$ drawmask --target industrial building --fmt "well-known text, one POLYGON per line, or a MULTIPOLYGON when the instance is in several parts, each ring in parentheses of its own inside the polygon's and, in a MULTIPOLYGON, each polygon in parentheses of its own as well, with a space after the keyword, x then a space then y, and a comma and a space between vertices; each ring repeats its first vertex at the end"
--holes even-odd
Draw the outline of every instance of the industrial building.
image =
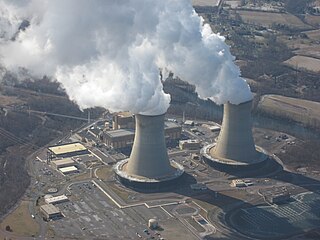
POLYGON ((184 125, 190 126, 194 126, 194 121, 190 120, 186 120, 184 123, 184 125))
POLYGON ((47 205, 42 205, 40 208, 40 212, 44 217, 47 220, 55 219, 60 218, 63 216, 61 212, 57 207, 52 204, 45 204, 47 205))
POLYGON ((285 188, 281 187, 282 188, 274 188, 269 190, 263 191, 263 195, 266 201, 272 204, 280 204, 289 200, 290 200, 290 195, 289 191, 285 188))
POLYGON ((241 179, 236 179, 232 180, 232 181, 230 185, 233 187, 247 187, 247 184, 241 179))
MULTIPOLYGON (((135 135, 135 131, 130 129, 119 129, 117 130, 105 131, 103 135, 103 140, 106 145, 111 148, 116 149, 121 149, 125 148, 132 147, 135 135)), ((165 139, 167 144, 173 141, 179 140, 181 138, 181 134, 182 128, 177 124, 173 122, 166 122, 165 125, 165 139)))
POLYGON ((76 143, 72 143, 48 147, 48 158, 49 162, 52 158, 63 158, 70 157, 78 155, 87 154, 89 153, 88 149, 80 143, 78 142, 74 142, 76 143))
POLYGON ((103 139, 107 146, 112 148, 115 149, 120 149, 124 148, 131 147, 133 143, 135 132, 134 134, 134 130, 126 129, 117 129, 119 130, 106 131, 103 136, 103 139))
POLYGON ((252 100, 238 105, 230 104, 231 103, 224 104, 224 111, 221 129, 217 142, 204 147, 202 151, 204 158, 209 165, 219 168, 234 168, 255 166, 256 165, 263 162, 268 158, 264 151, 255 145, 252 133, 252 125, 251 112, 252 100))
POLYGON ((56 169, 57 170, 61 168, 73 166, 75 165, 75 161, 70 158, 63 158, 65 159, 61 159, 52 161, 51 162, 52 167, 56 169))
POLYGON ((179 148, 182 150, 187 150, 185 149, 192 150, 199 150, 200 148, 200 141, 198 140, 193 140, 189 139, 187 140, 180 140, 179 143, 179 148))
POLYGON ((131 154, 129 158, 121 161, 116 164, 114 170, 120 182, 131 187, 154 191, 164 186, 168 187, 173 180, 175 180, 184 173, 183 167, 175 162, 169 160, 165 141, 164 124, 164 115, 152 116, 147 116, 139 114, 135 115, 136 121, 136 132, 131 154))
POLYGON ((50 197, 45 197, 45 202, 48 204, 57 204, 67 202, 69 201, 68 197, 65 195, 61 195, 59 196, 54 196, 56 197, 48 196, 50 197))
POLYGON ((78 173, 79 171, 77 167, 73 166, 71 166, 67 167, 59 168, 59 170, 62 174, 66 175, 67 174, 78 173))
POLYGON ((202 124, 202 126, 207 128, 212 132, 216 132, 220 131, 221 127, 217 125, 202 124))
POLYGON ((112 127, 113 125, 113 130, 124 129, 134 129, 135 127, 135 119, 133 114, 129 112, 121 112, 116 114, 113 116, 113 120, 112 127))

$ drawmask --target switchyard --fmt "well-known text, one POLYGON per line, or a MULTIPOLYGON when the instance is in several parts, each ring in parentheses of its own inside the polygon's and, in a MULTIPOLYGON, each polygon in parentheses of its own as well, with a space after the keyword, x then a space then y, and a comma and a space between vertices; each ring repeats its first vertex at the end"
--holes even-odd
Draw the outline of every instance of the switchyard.
POLYGON ((299 232, 316 228, 320 225, 320 207, 318 203, 320 200, 320 192, 307 192, 292 196, 292 199, 283 204, 267 206, 256 206, 248 208, 242 208, 231 213, 229 217, 230 224, 243 234, 256 238, 263 239, 277 238, 286 237, 291 235, 295 235, 299 232))

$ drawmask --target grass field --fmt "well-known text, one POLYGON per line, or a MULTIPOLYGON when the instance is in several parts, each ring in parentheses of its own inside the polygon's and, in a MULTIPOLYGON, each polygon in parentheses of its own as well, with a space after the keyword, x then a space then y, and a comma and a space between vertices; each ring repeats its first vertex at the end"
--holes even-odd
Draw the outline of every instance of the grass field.
POLYGON ((5 230, 6 226, 10 226, 14 235, 27 237, 27 236, 31 237, 33 235, 37 235, 39 230, 39 226, 34 219, 33 220, 29 212, 28 206, 30 202, 28 201, 22 201, 19 207, 15 210, 8 216, 4 219, 4 221, 0 224, 1 230, 5 230))
POLYGON ((310 26, 303 23, 300 19, 295 16, 291 14, 285 13, 274 13, 268 12, 252 11, 248 11, 240 10, 242 11, 237 11, 241 17, 244 22, 262 26, 267 27, 271 27, 273 23, 274 24, 279 24, 287 26, 290 28, 297 29, 310 29, 310 26))
POLYGON ((284 62, 284 64, 295 69, 297 68, 302 70, 304 69, 308 71, 317 72, 315 73, 320 73, 320 59, 313 58, 304 56, 295 56, 291 58, 284 62))
POLYGON ((108 179, 112 178, 113 175, 114 177, 114 172, 112 168, 113 167, 106 166, 102 166, 104 167, 100 167, 97 171, 96 173, 99 178, 102 179, 108 179))

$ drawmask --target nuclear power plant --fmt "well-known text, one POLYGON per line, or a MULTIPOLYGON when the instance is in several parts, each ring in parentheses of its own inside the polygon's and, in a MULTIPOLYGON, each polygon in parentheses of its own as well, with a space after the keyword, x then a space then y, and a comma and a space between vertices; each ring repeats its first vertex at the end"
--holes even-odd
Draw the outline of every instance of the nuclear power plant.
POLYGON ((170 161, 168 155, 165 141, 164 126, 165 115, 149 116, 138 114, 135 115, 136 123, 136 132, 131 154, 129 158, 121 161, 116 164, 114 169, 117 177, 123 184, 133 188, 152 189, 156 190, 164 186, 168 186, 168 183, 174 181, 184 173, 183 167, 179 164, 173 161, 170 161))
POLYGON ((268 157, 263 150, 255 145, 252 133, 252 123, 251 114, 252 100, 247 102, 236 105, 228 103, 224 104, 224 108, 223 119, 220 133, 218 137, 217 142, 206 146, 202 149, 202 153, 207 163, 212 166, 221 168, 228 167, 249 167, 264 162, 268 157))

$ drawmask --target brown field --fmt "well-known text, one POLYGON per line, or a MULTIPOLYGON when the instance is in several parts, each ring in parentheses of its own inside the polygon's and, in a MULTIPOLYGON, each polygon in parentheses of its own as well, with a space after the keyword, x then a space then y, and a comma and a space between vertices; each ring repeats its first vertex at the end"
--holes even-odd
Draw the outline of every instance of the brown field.
POLYGON ((278 95, 264 95, 261 99, 258 105, 258 109, 269 114, 280 117, 296 121, 302 123, 311 127, 320 128, 320 103, 318 102, 309 101, 301 99, 293 98, 286 97, 278 95))
POLYGON ((192 0, 192 5, 195 6, 210 6, 215 7, 213 6, 218 6, 221 0, 192 0))
POLYGON ((291 28, 300 29, 310 29, 310 26, 303 23, 300 19, 293 15, 292 14, 280 13, 263 12, 257 11, 245 11, 241 10, 236 12, 239 13, 241 17, 244 22, 249 23, 260 25, 266 27, 271 27, 273 23, 274 24, 280 24, 285 25, 291 28))
MULTIPOLYGON (((304 32, 306 35, 307 33, 307 36, 311 39, 320 41, 320 29, 316 30, 313 30, 304 32)), ((319 20, 320 22, 320 19, 319 20)))
POLYGON ((284 62, 284 64, 295 69, 296 68, 303 70, 311 71, 313 72, 320 73, 320 59, 313 58, 309 57, 301 56, 295 56, 284 62))
POLYGON ((305 31, 304 33, 308 35, 310 39, 304 39, 297 37, 290 38, 289 36, 279 36, 278 39, 289 47, 296 55, 307 56, 311 57, 318 58, 320 59, 320 45, 316 41, 320 41, 320 31, 316 30, 318 31, 305 31), (319 37, 319 40, 315 39, 319 37))
POLYGON ((17 105, 22 103, 24 102, 20 100, 16 97, 12 96, 5 96, 0 94, 0 106, 3 107, 9 106, 12 105, 17 105))
POLYGON ((320 45, 318 45, 312 44, 314 45, 307 46, 297 50, 293 51, 295 55, 305 56, 313 58, 320 59, 320 45))
POLYGON ((320 16, 306 15, 305 17, 305 21, 312 26, 315 27, 319 28, 320 26, 320 16))
POLYGON ((24 236, 24 237, 28 236, 30 237, 33 235, 37 235, 39 230, 39 226, 34 219, 33 220, 29 212, 28 205, 29 205, 29 201, 22 201, 19 207, 6 217, 3 222, 1 222, 0 226, 1 230, 5 230, 6 226, 10 226, 12 230, 12 234, 19 236, 24 236))

